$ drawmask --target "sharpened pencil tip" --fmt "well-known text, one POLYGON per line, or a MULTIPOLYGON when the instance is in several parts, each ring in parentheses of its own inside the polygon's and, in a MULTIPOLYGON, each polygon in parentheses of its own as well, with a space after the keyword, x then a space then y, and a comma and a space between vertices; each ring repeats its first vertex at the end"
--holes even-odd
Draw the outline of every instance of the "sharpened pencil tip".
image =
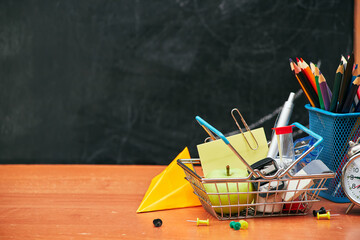
POLYGON ((293 61, 290 57, 289 59, 290 63, 293 62, 293 61))
POLYGON ((299 62, 300 61, 299 58, 296 57, 296 61, 299 62))

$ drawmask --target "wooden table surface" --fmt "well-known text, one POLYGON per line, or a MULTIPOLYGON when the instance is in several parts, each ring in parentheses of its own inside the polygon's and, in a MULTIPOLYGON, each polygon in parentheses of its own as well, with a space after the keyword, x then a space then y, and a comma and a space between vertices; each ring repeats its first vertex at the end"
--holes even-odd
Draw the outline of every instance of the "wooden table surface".
POLYGON ((136 214, 137 209, 150 183, 151 179, 167 167, 165 166, 102 165, 101 165, 0 165, 0 239, 49 239, 53 240, 64 239, 230 239, 245 238, 253 240, 260 239, 360 239, 360 208, 355 206, 349 215, 344 214, 348 204, 342 204, 334 203, 324 199, 314 204, 313 209, 318 209, 323 206, 334 214, 339 212, 340 216, 334 216, 329 220, 317 220, 310 214, 305 216, 279 217, 248 219, 249 229, 236 231, 229 227, 229 221, 219 221, 206 212, 202 207, 196 207, 136 214), (210 226, 198 226, 185 220, 196 220, 196 218, 205 219, 210 218, 210 226), (152 221, 156 218, 161 218, 164 224, 159 228, 154 228, 152 221))

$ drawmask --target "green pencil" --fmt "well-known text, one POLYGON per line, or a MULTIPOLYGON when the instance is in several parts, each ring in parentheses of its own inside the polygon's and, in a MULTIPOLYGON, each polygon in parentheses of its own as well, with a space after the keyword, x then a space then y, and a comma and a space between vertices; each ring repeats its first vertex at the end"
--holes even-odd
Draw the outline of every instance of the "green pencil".
POLYGON ((319 99, 320 107, 320 108, 324 110, 325 109, 324 104, 323 98, 321 92, 319 81, 319 70, 317 66, 315 64, 315 81, 317 89, 317 94, 319 99))
POLYGON ((334 84, 332 93, 333 93, 330 106, 330 111, 335 113, 337 105, 338 101, 338 97, 342 80, 343 75, 344 71, 344 66, 342 61, 341 61, 337 69, 335 76, 334 84))

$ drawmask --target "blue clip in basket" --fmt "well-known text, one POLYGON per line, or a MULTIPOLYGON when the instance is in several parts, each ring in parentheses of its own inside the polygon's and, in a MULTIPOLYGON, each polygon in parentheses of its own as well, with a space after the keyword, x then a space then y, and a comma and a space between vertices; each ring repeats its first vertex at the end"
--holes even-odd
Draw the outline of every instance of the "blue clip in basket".
POLYGON ((356 141, 360 134, 360 113, 349 113, 345 114, 341 113, 334 113, 315 108, 308 104, 304 106, 309 111, 309 129, 314 132, 323 137, 323 141, 322 144, 323 148, 318 158, 322 160, 335 174, 336 172, 335 178, 327 180, 324 186, 329 189, 320 192, 320 196, 332 201, 342 203, 349 202, 341 186, 341 172, 343 167, 348 160, 347 152, 349 147, 349 141, 356 141))

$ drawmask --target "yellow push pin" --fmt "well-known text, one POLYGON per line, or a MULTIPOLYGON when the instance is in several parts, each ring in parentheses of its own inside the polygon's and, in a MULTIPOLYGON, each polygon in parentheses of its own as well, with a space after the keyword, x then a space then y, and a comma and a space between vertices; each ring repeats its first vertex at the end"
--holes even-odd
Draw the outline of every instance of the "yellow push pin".
POLYGON ((318 221, 320 219, 330 219, 330 212, 325 212, 327 213, 321 214, 317 213, 317 217, 318 221))
POLYGON ((321 214, 317 213, 317 217, 318 221, 320 219, 326 219, 330 220, 330 217, 333 216, 337 216, 340 214, 332 214, 331 216, 330 211, 325 212, 327 213, 321 214))
POLYGON ((196 221, 192 220, 186 220, 189 222, 196 222, 197 224, 197 226, 202 225, 209 225, 209 219, 205 220, 200 220, 198 217, 196 221))
POLYGON ((241 225, 241 229, 245 230, 248 229, 248 222, 244 220, 240 220, 239 222, 241 225))

